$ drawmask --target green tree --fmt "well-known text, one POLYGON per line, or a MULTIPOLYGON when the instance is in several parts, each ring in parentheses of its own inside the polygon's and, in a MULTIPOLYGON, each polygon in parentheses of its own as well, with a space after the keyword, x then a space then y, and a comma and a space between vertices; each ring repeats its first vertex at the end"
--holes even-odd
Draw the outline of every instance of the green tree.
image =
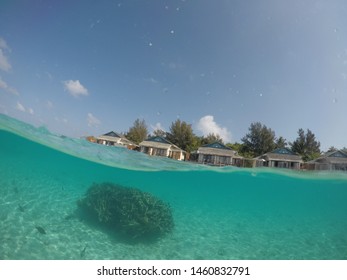
POLYGON ((161 129, 157 129, 153 131, 153 135, 156 136, 160 136, 165 138, 167 133, 161 129))
POLYGON ((333 146, 329 147, 329 148, 327 152, 334 152, 338 150, 338 149, 333 146))
POLYGON ((134 122, 132 127, 130 127, 128 132, 126 135, 127 138, 137 144, 138 144, 146 139, 148 135, 148 130, 145 120, 136 119, 134 122))
POLYGON ((245 157, 246 158, 253 158, 253 153, 247 152, 246 151, 245 147, 244 149, 244 144, 236 142, 234 143, 227 143, 226 146, 229 147, 235 151, 241 156, 245 157))
POLYGON ((218 134, 210 133, 206 136, 201 138, 201 145, 203 145, 210 144, 215 142, 219 142, 223 144, 224 144, 222 139, 218 134))
POLYGON ((304 161, 308 161, 316 158, 320 156, 320 142, 316 140, 314 133, 312 133, 312 131, 308 129, 306 133, 305 132, 301 127, 298 131, 298 136, 296 140, 292 143, 290 143, 291 149, 292 151, 301 155, 304 161))
POLYGON ((243 153, 241 152, 243 148, 243 144, 236 142, 234 143, 227 143, 226 146, 236 151, 240 154, 243 153))
POLYGON ((261 155, 265 153, 273 150, 276 148, 275 139, 275 132, 269 128, 259 122, 251 123, 249 128, 249 132, 240 140, 243 142, 242 151, 243 154, 247 154, 254 157, 261 155))
POLYGON ((281 136, 280 137, 276 139, 275 143, 276 149, 279 148, 287 148, 288 144, 286 139, 281 136))
POLYGON ((194 135, 191 124, 188 124, 184 121, 182 121, 178 119, 170 125, 170 132, 168 132, 166 136, 167 140, 168 140, 182 149, 188 152, 190 152, 198 147, 196 147, 199 143, 198 138, 194 135))

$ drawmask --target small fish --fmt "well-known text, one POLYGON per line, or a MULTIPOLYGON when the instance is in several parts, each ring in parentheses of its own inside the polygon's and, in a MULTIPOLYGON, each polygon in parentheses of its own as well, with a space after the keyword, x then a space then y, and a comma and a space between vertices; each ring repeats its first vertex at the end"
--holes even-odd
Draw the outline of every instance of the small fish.
POLYGON ((22 212, 26 211, 25 210, 24 206, 23 206, 20 204, 18 204, 18 210, 22 212))
POLYGON ((73 218, 74 218, 74 214, 67 214, 64 218, 65 220, 69 220, 73 218))
POLYGON ((86 245, 80 253, 80 257, 82 258, 86 257, 85 256, 87 245, 86 245))
POLYGON ((46 232, 44 228, 40 226, 37 226, 35 227, 40 234, 46 234, 46 232))

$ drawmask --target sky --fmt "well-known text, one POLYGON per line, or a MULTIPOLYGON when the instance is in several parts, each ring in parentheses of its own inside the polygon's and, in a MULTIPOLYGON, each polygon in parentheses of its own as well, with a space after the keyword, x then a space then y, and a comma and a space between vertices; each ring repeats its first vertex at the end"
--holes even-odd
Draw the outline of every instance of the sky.
POLYGON ((52 132, 74 137, 93 135, 97 136, 113 130, 120 133, 127 132, 137 118, 145 120, 150 132, 157 128, 169 131, 170 125, 178 119, 191 124, 195 134, 200 136, 212 133, 219 134, 225 142, 238 142, 246 134, 251 123, 260 122, 291 142, 296 139, 299 128, 310 129, 321 143, 321 149, 325 150, 332 146, 338 148, 347 147, 347 2, 343 0, 296 0, 288 1, 274 0, 250 1, 238 0, 157 0, 97 1, 83 0, 69 1, 41 0, 0 0, 0 113, 39 126, 45 126, 52 132))

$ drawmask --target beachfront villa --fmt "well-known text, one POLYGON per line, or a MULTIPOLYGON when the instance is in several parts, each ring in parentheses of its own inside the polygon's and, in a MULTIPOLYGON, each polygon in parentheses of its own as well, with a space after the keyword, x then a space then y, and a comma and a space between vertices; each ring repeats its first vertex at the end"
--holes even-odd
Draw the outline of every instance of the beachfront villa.
POLYGON ((303 162, 302 157, 297 154, 286 148, 279 148, 272 151, 264 154, 255 158, 255 166, 258 167, 270 167, 283 168, 296 169, 300 169, 301 165, 303 162))
POLYGON ((137 145, 131 141, 127 139, 124 135, 119 134, 113 131, 111 131, 98 137, 96 137, 96 142, 99 144, 110 146, 123 146, 128 148, 129 149, 136 149, 137 147, 137 145))
POLYGON ((330 170, 343 171, 347 171, 347 154, 346 152, 339 150, 335 150, 337 151, 328 152, 318 158, 307 163, 306 167, 310 170, 330 170))
POLYGON ((166 157, 178 160, 185 160, 185 158, 186 152, 164 138, 160 136, 155 136, 147 139, 139 144, 140 150, 140 151, 149 155, 159 156, 166 157))
POLYGON ((206 164, 218 166, 229 165, 233 165, 240 166, 243 158, 238 156, 237 152, 230 148, 219 142, 216 142, 199 147, 197 151, 193 152, 191 156, 191 160, 196 161, 202 164, 206 164))
POLYGON ((252 159, 247 159, 238 155, 237 151, 230 148, 219 142, 211 143, 200 147, 189 155, 183 150, 163 137, 159 136, 150 137, 138 145, 129 140, 124 135, 112 131, 97 137, 87 137, 87 141, 109 146, 118 146, 125 147, 132 150, 136 150, 150 155, 166 157, 182 161, 187 160, 194 161, 201 164, 206 164, 216 166, 222 166, 229 165, 241 167, 265 167, 312 170, 328 170, 347 171, 347 152, 342 150, 338 150, 326 153, 318 158, 314 160, 304 163, 300 155, 293 152, 287 148, 279 148, 252 159))

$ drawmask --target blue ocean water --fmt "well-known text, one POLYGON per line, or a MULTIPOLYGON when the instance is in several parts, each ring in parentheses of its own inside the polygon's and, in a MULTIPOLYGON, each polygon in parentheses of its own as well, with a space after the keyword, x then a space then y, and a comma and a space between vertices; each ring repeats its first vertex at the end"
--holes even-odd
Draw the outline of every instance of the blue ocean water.
POLYGON ((347 259, 347 173, 320 173, 287 171, 275 169, 240 169, 232 167, 216 168, 155 157, 116 147, 108 147, 53 134, 43 128, 37 128, 0 114, 0 259, 212 259, 343 259, 347 259), (146 243, 129 243, 119 239, 112 234, 75 216, 77 202, 94 182, 111 182, 128 187, 134 187, 152 194, 171 205, 175 226, 171 233, 154 242, 146 243))

